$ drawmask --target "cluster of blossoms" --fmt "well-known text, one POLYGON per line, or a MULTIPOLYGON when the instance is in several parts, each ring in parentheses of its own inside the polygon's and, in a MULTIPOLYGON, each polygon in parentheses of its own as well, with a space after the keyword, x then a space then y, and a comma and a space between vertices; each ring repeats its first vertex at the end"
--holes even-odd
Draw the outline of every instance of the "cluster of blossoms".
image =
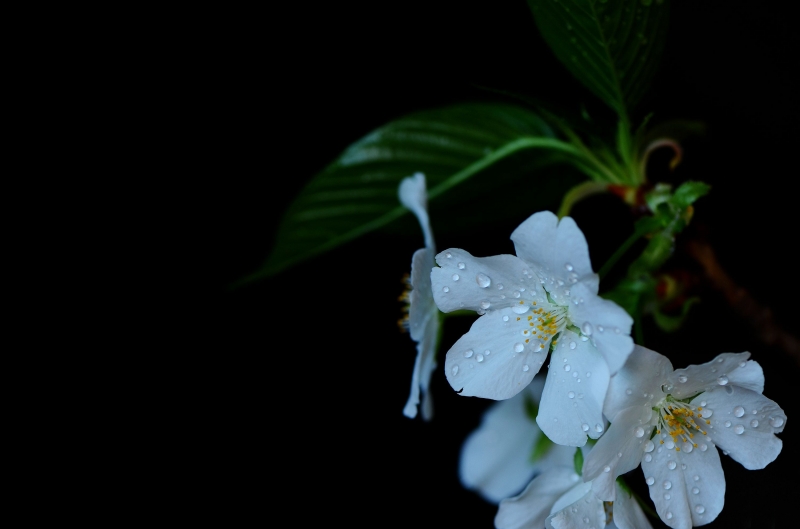
POLYGON ((787 416, 776 403, 763 396, 764 372, 746 353, 724 353, 708 363, 675 370, 665 356, 635 344, 630 336, 632 319, 621 307, 598 296, 599 278, 592 270, 586 238, 571 218, 540 211, 523 222, 511 235, 517 254, 478 258, 461 249, 448 249, 436 255, 428 217, 424 175, 418 174, 401 182, 400 201, 417 215, 425 234, 426 246, 414 254, 410 279, 408 327, 418 349, 406 415, 415 417, 420 391, 424 392, 423 417, 430 418, 429 382, 434 369, 440 311, 473 310, 480 314, 471 327, 447 352, 444 369, 449 384, 463 396, 474 396, 501 401, 488 411, 480 427, 464 444, 461 461, 461 482, 500 506, 494 523, 498 529, 529 528, 604 528, 634 529, 650 527, 646 515, 618 477, 641 465, 658 516, 669 526, 678 529, 707 524, 717 517, 724 504, 725 481, 716 446, 748 469, 762 469, 779 455, 783 444, 775 435, 783 430, 787 416), (546 454, 530 464, 531 448, 556 443, 548 450, 534 450, 534 455, 546 454), (536 376, 550 354, 546 380, 536 376), (534 423, 529 410, 536 409, 534 423))

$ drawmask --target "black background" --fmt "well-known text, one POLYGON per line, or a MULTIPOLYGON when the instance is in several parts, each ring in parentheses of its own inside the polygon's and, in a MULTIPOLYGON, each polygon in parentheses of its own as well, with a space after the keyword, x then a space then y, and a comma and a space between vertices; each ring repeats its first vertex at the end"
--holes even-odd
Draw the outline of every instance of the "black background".
MULTIPOLYGON (((188 399, 198 419, 182 426, 202 448, 202 460, 189 476, 199 492, 191 509, 233 521, 240 518, 289 519, 293 525, 342 523, 349 526, 492 527, 496 508, 460 486, 456 472, 460 446, 490 402, 457 396, 447 384, 440 363, 432 382, 435 416, 430 423, 403 417, 415 352, 414 344, 396 329, 402 278, 423 238, 416 229, 404 235, 373 234, 265 280, 231 292, 227 286, 258 268, 269 253, 280 215, 302 186, 352 142, 382 124, 409 112, 462 101, 501 99, 486 88, 533 95, 575 109, 582 103, 601 119, 606 111, 559 64, 539 36, 524 0, 507 0, 471 7, 457 1, 413 2, 380 6, 365 2, 270 7, 269 11, 206 13, 187 23, 193 36, 187 44, 191 81, 175 100, 188 108, 185 122, 196 140, 188 154, 192 185, 200 190, 185 227, 199 242, 186 256, 186 266, 202 272, 193 288, 204 314, 188 399)), ((666 52, 644 109, 655 111, 653 123, 678 118, 702 120, 708 127, 705 137, 685 142, 684 162, 671 174, 655 163, 653 177, 674 183, 695 178, 713 185, 711 193, 696 204, 696 215, 685 239, 701 237, 713 247, 721 265, 788 333, 797 333, 796 228, 794 185, 798 118, 797 36, 778 2, 700 4, 674 1, 666 52)), ((682 331, 667 336, 648 324, 645 345, 670 357, 675 367, 708 361, 721 352, 750 351, 766 372, 766 396, 781 404, 789 417, 782 454, 763 471, 747 471, 730 458, 722 457, 728 486, 724 511, 710 527, 783 527, 793 512, 792 480, 800 465, 791 444, 798 442, 794 424, 799 358, 760 339, 751 321, 743 319, 706 280, 695 286, 702 297, 682 331)), ((629 211, 612 199, 599 199, 577 206, 572 214, 585 231, 596 270, 628 233, 629 211)), ((523 218, 495 223, 488 211, 484 223, 468 232, 437 232, 438 212, 431 208, 438 249, 461 246, 477 256, 514 252, 508 236, 523 218)), ((471 318, 446 321, 441 354, 468 328, 471 318)), ((695 262, 685 257, 680 244, 669 266, 703 277, 695 262)), ((628 480, 645 491, 639 469, 628 480)))

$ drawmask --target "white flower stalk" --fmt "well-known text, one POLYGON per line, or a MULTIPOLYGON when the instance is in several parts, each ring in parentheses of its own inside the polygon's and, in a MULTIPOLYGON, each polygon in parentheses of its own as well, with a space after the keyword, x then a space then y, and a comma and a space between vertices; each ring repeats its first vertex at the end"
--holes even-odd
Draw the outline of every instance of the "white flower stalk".
POLYGON ((416 173, 411 177, 404 178, 401 182, 398 191, 400 202, 415 214, 424 233, 425 247, 416 251, 413 255, 409 283, 410 289, 407 293, 408 313, 406 324, 411 337, 417 344, 417 355, 413 369, 410 394, 403 412, 409 418, 415 418, 422 393, 422 415, 424 420, 431 420, 433 412, 432 401, 429 390, 431 376, 436 367, 435 358, 435 349, 439 326, 439 314, 431 293, 430 271, 434 264, 435 245, 427 211, 427 194, 425 178, 422 173, 416 173))
POLYGON ((786 422, 785 412, 774 402, 763 396, 764 374, 758 363, 748 360, 750 353, 724 353, 708 363, 674 371, 667 357, 637 345, 627 362, 611 381, 604 408, 606 415, 611 418, 611 425, 586 459, 583 470, 584 480, 593 480, 593 491, 603 500, 614 500, 615 492, 612 483, 616 477, 641 465, 651 497, 662 520, 673 529, 686 529, 713 521, 721 511, 724 503, 725 481, 716 445, 747 469, 761 469, 774 460, 781 451, 782 441, 774 435, 782 431, 786 422))
POLYGON ((501 501, 495 520, 496 529, 540 529, 544 526, 548 529, 601 529, 605 528, 632 529, 652 529, 652 527, 635 499, 617 483, 617 499, 612 503, 603 501, 594 494, 591 482, 583 483, 573 466, 561 466, 552 468, 535 477, 520 495, 501 501))
POLYGON ((518 256, 504 255, 478 258, 461 249, 450 249, 436 255, 437 268, 432 269, 431 278, 435 302, 444 313, 466 308, 482 315, 446 354, 445 371, 449 383, 459 394, 500 400, 512 397, 526 387, 541 368, 552 345, 553 353, 537 422, 548 437, 559 444, 578 446, 585 444, 588 435, 596 439, 603 431, 602 405, 610 375, 623 365, 634 344, 629 336, 632 320, 622 308, 597 296, 599 277, 592 271, 586 239, 571 217, 559 218, 547 211, 533 214, 511 234, 518 256))
POLYGON ((537 376, 527 388, 512 398, 495 403, 484 413, 480 426, 469 435, 462 447, 459 465, 459 476, 464 487, 475 491, 488 501, 495 504, 518 493, 530 482, 534 475, 554 467, 572 465, 574 449, 554 444, 544 437, 527 408, 531 404, 538 405, 544 385, 544 376, 537 376), (545 450, 535 461, 530 457, 544 443, 545 450))

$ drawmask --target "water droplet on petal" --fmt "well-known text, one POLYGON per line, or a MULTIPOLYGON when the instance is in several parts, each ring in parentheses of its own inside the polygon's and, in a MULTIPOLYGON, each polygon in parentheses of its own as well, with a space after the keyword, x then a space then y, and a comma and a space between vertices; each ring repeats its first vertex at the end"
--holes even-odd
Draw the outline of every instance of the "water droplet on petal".
POLYGON ((466 358, 468 358, 472 357, 474 351, 471 348, 463 353, 466 358))
POLYGON ((564 369, 567 373, 568 372, 572 369, 571 368, 569 364, 565 365, 564 364, 564 369))
POLYGON ((634 429, 634 433, 635 437, 640 438, 644 436, 644 430, 642 427, 638 426, 634 429))
POLYGON ((732 421, 725 421, 724 423, 725 427, 730 427, 732 423, 730 422, 732 421))
POLYGON ((743 407, 742 406, 738 406, 734 408, 734 415, 737 417, 741 417, 744 415, 745 411, 743 407))
POLYGON ((447 254, 446 252, 446 258, 450 259, 451 257, 452 259, 452 255, 449 251, 447 254))
POLYGON ((503 321, 507 322, 509 320, 509 316, 505 315, 504 315, 502 319, 503 319, 503 321))
POLYGON ((663 488, 667 490, 671 489, 672 487, 672 483, 668 480, 667 480, 663 482, 663 488))
POLYGON ((452 369, 452 374, 455 375, 457 374, 459 369, 458 365, 454 365, 452 369))
POLYGON ((479 273, 476 277, 476 281, 478 285, 482 288, 486 288, 490 286, 491 282, 491 279, 486 275, 482 273, 479 273))
POLYGON ((572 350, 574 350, 577 346, 576 342, 572 341, 569 344, 569 348, 572 350))
POLYGON ((673 517, 673 513, 671 511, 667 511, 666 516, 664 516, 668 519, 672 519, 673 517))
POLYGON ((727 384, 729 381, 728 377, 724 375, 723 375, 717 378, 717 380, 718 384, 723 386, 727 384))
POLYGON ((739 363, 739 367, 742 368, 744 368, 746 364, 746 363, 747 362, 743 361, 739 363))
POLYGON ((695 475, 694 474, 693 479, 696 482, 700 480, 698 479, 700 479, 698 475, 695 475))
POLYGON ((651 486, 653 485, 655 480, 654 479, 653 477, 648 477, 646 480, 647 485, 651 486))
POLYGON ((458 269, 462 270, 465 269, 465 263, 461 262, 457 263, 458 269))
POLYGON ((573 399, 575 397, 575 393, 573 391, 569 391, 568 394, 568 398, 573 399))
POLYGON ((664 496, 664 497, 666 500, 670 500, 671 499, 671 495, 669 493, 665 493, 664 496))
POLYGON ((602 326, 598 326, 598 331, 601 333, 605 332, 604 331, 604 327, 602 326))
MULTIPOLYGON (((708 418, 712 416, 713 414, 713 410, 709 409, 703 409, 702 412, 702 417, 704 418, 708 418)), ((701 406, 705 406, 705 402, 703 402, 702 401, 701 406)))
POLYGON ((758 420, 754 419, 750 422, 750 425, 755 428, 756 427, 758 426, 759 422, 758 420))
POLYGON ((489 301, 488 300, 485 300, 481 301, 480 305, 482 309, 488 309, 491 305, 489 301))
POLYGON ((523 344, 518 342, 519 343, 515 343, 514 347, 514 351, 518 353, 522 352, 524 350, 524 346, 523 344))
POLYGON ((771 425, 774 427, 781 427, 784 423, 784 419, 781 417, 775 417, 770 420, 771 425))
POLYGON ((677 466, 677 464, 674 460, 670 460, 667 465, 667 466, 670 470, 674 470, 677 466))
POLYGON ((459 279, 459 275, 457 274, 453 274, 452 276, 452 280, 454 281, 458 281, 459 279))
POLYGON ((705 443, 703 443, 699 445, 699 449, 703 452, 707 450, 708 447, 707 446, 705 443))
POLYGON ((587 321, 582 325, 581 329, 584 335, 589 336, 591 336, 593 332, 593 327, 591 323, 587 321))
POLYGON ((743 425, 739 424, 734 427, 734 432, 738 435, 739 435, 743 434, 745 429, 743 425))
POLYGON ((610 472, 611 469, 610 466, 605 466, 603 470, 607 473, 610 472))
MULTIPOLYGON (((523 365, 522 370, 525 372, 529 371, 529 367, 526 363, 526 365, 523 365)), ((557 419, 556 420, 557 422, 557 419)))
POLYGON ((650 440, 649 440, 645 443, 644 450, 645 452, 649 452, 648 453, 653 451, 655 446, 653 442, 650 440))
POLYGON ((705 510, 704 506, 700 505, 695 506, 695 510, 698 514, 702 514, 706 511, 705 510))
POLYGON ((581 427, 584 432, 588 432, 589 428, 589 425, 585 423, 581 425, 581 427))
POLYGON ((529 309, 529 305, 520 304, 516 304, 512 306, 512 311, 517 314, 522 314, 526 313, 529 309))
POLYGON ((566 270, 572 272, 574 268, 573 267, 570 263, 566 263, 565 266, 566 270))
POLYGON ((514 291, 513 293, 513 297, 515 298, 519 298, 521 295, 519 291, 514 291))
POLYGON ((479 353, 476 357, 477 362, 479 362, 479 363, 484 361, 484 357, 483 355, 479 353))
POLYGON ((645 454, 644 460, 649 463, 650 462, 652 461, 652 455, 648 453, 649 454, 645 454))
POLYGON ((443 289, 442 289, 444 293, 448 293, 450 291, 449 287, 445 287, 447 286, 443 287, 443 289))
POLYGON ((691 490, 691 492, 695 495, 699 494, 700 491, 698 487, 693 487, 691 490))
POLYGON ((603 432, 604 428, 601 424, 600 425, 599 423, 595 425, 595 431, 599 433, 603 432))
POLYGON ((678 377, 678 381, 681 383, 686 383, 688 379, 685 375, 681 375, 678 377))

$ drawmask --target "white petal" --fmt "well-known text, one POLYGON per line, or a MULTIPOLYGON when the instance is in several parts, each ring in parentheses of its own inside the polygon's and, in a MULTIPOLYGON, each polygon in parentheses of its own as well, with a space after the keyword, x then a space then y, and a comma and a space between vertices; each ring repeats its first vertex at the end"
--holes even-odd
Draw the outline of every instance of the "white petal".
POLYGON ((489 312, 499 309, 513 306, 519 311, 527 310, 533 301, 540 301, 546 299, 537 279, 531 275, 530 266, 516 256, 510 255, 500 255, 481 258, 473 256, 464 250, 452 248, 436 255, 436 262, 440 265, 431 271, 431 280, 435 302, 442 311, 447 312, 464 309, 489 312))
POLYGON ((541 349, 538 341, 527 338, 525 334, 529 328, 526 320, 507 308, 479 317, 473 324, 469 332, 462 336, 451 348, 446 355, 445 372, 448 381, 453 388, 463 396, 475 396, 499 400, 510 398, 518 393, 528 385, 543 364, 546 357, 547 349, 541 349))
POLYGON ((428 317, 419 333, 420 339, 417 345, 417 355, 413 369, 410 394, 404 409, 404 415, 410 418, 416 417, 418 405, 420 401, 420 389, 423 393, 423 417, 426 421, 432 418, 432 403, 429 390, 430 379, 436 366, 435 359, 435 349, 439 325, 438 314, 429 312, 428 317))
POLYGON ((566 217, 559 222, 557 216, 548 211, 542 211, 531 216, 512 232, 511 238, 514 243, 517 256, 530 263, 536 265, 537 269, 544 271, 547 277, 565 283, 554 290, 559 291, 575 282, 585 283, 596 295, 599 280, 592 270, 587 243, 585 237, 572 218, 566 217))
POLYGON ((629 314, 614 302, 600 298, 586 285, 581 282, 573 286, 570 293, 571 300, 569 317, 576 326, 581 329, 587 328, 591 331, 590 339, 607 361, 612 374, 616 373, 623 365, 633 349, 634 343, 630 335, 633 320, 629 314))
POLYGON ((608 368, 603 358, 590 343, 581 341, 578 335, 566 329, 552 354, 537 421, 542 430, 550 439, 559 444, 570 446, 584 446, 588 436, 597 439, 604 431, 603 404, 609 380, 608 368))
POLYGON ((426 184, 424 174, 417 172, 411 177, 407 177, 402 180, 398 189, 398 196, 401 203, 415 214, 419 222, 424 234, 426 247, 433 250, 435 246, 427 210, 427 195, 426 184))
POLYGON ((594 481, 593 490, 598 497, 606 501, 613 501, 615 493, 614 479, 619 476, 635 468, 641 462, 649 438, 653 428, 652 424, 653 414, 651 409, 641 406, 624 409, 612 418, 612 423, 607 432, 598 441, 584 461, 583 472, 584 481, 594 481))
MULTIPOLYGON (((749 351, 741 353, 724 353, 719 355, 714 359, 706 363, 698 365, 691 365, 683 369, 676 370, 670 378, 670 383, 675 387, 670 393, 677 398, 684 398, 691 397, 702 391, 708 390, 718 386, 730 383, 731 377, 742 380, 743 384, 753 389, 758 388, 758 372, 761 367, 755 368, 746 364, 750 355, 749 351), (736 373, 741 369, 742 373, 736 373)), ((761 372, 761 381, 760 386, 763 391, 763 372, 761 372)))
POLYGON ((639 406, 650 407, 655 402, 663 399, 665 395, 662 390, 662 386, 668 378, 673 369, 669 359, 662 355, 639 345, 635 345, 633 350, 624 366, 611 379, 607 396, 604 405, 604 411, 607 417, 612 418, 621 410, 632 406, 639 406))
POLYGON ((553 513, 545 522, 545 526, 549 529, 573 529, 577 527, 605 527, 606 517, 603 502, 592 493, 590 483, 582 483, 569 491, 557 501, 553 508, 553 513))
POLYGON ((495 520, 495 528, 500 529, 541 529, 545 522, 555 501, 566 492, 577 484, 580 478, 575 474, 574 470, 566 466, 549 470, 534 478, 526 488, 519 496, 503 500, 500 504, 495 520))
POLYGON ((420 341, 428 319, 433 315, 439 315, 431 293, 430 272, 433 267, 433 252, 425 247, 416 251, 412 258, 410 280, 412 289, 409 295, 409 333, 415 341, 420 341))
POLYGON ((712 410, 711 421, 708 436, 722 449, 728 452, 730 456, 748 469, 761 469, 776 459, 782 448, 782 441, 773 434, 782 432, 786 422, 786 416, 783 410, 773 401, 754 391, 734 386, 724 386, 699 395, 691 402, 696 405, 700 401, 705 401, 704 410, 712 410))
POLYGON ((645 457, 642 461, 642 468, 650 494, 660 518, 668 525, 676 529, 688 529, 695 525, 704 525, 714 520, 723 509, 725 489, 725 480, 718 453, 714 446, 709 442, 705 451, 698 447, 690 451, 676 451, 658 443, 661 437, 657 436, 653 439, 658 447, 651 454, 650 462, 645 457))
POLYGON ((635 498, 618 484, 617 484, 616 498, 613 505, 613 522, 618 529, 653 529, 648 519, 635 498))
POLYGON ((544 380, 544 376, 539 376, 523 391, 511 399, 495 403, 484 414, 479 428, 470 434, 462 447, 459 465, 460 479, 465 488, 476 491, 489 502, 497 503, 518 493, 528 484, 535 473, 554 466, 571 465, 574 449, 553 445, 538 462, 531 462, 530 457, 534 447, 542 435, 539 428, 526 412, 525 400, 530 399, 535 403, 539 401, 544 380))

